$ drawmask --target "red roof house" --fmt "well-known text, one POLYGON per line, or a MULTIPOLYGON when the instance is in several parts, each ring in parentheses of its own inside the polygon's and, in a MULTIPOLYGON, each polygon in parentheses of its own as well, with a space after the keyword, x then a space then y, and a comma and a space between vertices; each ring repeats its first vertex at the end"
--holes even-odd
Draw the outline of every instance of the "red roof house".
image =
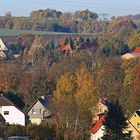
POLYGON ((140 55, 140 47, 137 47, 132 53, 138 54, 139 53, 140 55))
POLYGON ((100 119, 100 121, 99 119, 95 125, 94 124, 91 130, 91 131, 94 135, 101 127, 102 126, 105 119, 105 115, 103 115, 100 119))
POLYGON ((64 46, 61 50, 64 51, 72 51, 72 48, 69 42, 68 44, 64 46))
POLYGON ((93 126, 91 129, 91 135, 90 139, 93 140, 99 140, 104 134, 104 129, 103 131, 104 128, 103 123, 105 120, 105 113, 93 126))

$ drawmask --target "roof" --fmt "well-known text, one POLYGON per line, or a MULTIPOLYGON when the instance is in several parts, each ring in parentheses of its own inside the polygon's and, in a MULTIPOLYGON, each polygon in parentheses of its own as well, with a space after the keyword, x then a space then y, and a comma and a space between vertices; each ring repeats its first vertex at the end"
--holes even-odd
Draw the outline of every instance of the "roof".
POLYGON ((92 128, 91 131, 91 133, 95 134, 101 127, 102 126, 104 121, 105 121, 105 115, 103 115, 92 128))
POLYGON ((2 115, 1 113, 0 115, 0 122, 5 122, 6 121, 2 115))
POLYGON ((4 43, 3 42, 1 38, 0 39, 0 51, 7 51, 8 50, 4 43))
POLYGON ((48 101, 42 98, 37 99, 39 100, 44 107, 46 107, 48 105, 48 101))
POLYGON ((136 127, 128 120, 129 124, 140 134, 140 133, 136 127))
POLYGON ((2 94, 0 96, 0 106, 14 106, 14 104, 2 94))
POLYGON ((140 53, 140 47, 138 47, 131 53, 140 53))
POLYGON ((136 57, 131 53, 127 53, 123 55, 122 56, 123 59, 128 59, 136 57))
POLYGON ((62 50, 63 51, 71 51, 72 49, 71 45, 70 44, 69 42, 68 44, 63 47, 62 50))
POLYGON ((49 103, 48 104, 48 100, 44 99, 44 97, 41 97, 39 98, 31 105, 27 111, 27 114, 31 109, 38 101, 46 108, 47 107, 49 103))
POLYGON ((24 112, 20 109, 14 105, 15 104, 11 102, 8 98, 3 95, 6 94, 2 91, 0 91, 0 106, 13 106, 18 109, 18 110, 24 114, 24 112))
POLYGON ((136 111, 137 114, 140 118, 140 111, 136 111))
POLYGON ((101 98, 99 102, 104 105, 108 107, 110 106, 110 102, 105 98, 101 98))

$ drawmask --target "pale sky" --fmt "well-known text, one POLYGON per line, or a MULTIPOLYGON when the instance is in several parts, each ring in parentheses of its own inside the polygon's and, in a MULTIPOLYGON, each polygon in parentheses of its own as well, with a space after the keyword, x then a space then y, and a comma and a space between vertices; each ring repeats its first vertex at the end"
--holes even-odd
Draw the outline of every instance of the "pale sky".
POLYGON ((99 14, 106 13, 110 14, 110 16, 114 15, 117 16, 133 14, 140 14, 140 0, 0 0, 0 15, 4 15, 5 12, 10 11, 11 11, 12 15, 17 16, 29 16, 32 10, 44 9, 51 8, 62 11, 63 12, 67 11, 69 12, 73 12, 77 10, 79 10, 88 9, 99 14))

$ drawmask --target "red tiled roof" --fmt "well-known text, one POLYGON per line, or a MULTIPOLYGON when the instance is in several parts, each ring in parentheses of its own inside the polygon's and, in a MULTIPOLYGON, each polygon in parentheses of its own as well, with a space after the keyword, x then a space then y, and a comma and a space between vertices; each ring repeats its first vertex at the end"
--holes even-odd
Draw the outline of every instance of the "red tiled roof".
POLYGON ((131 53, 140 53, 140 47, 138 47, 131 53))
POLYGON ((92 127, 91 132, 94 134, 98 131, 103 124, 103 123, 105 119, 105 115, 104 115, 99 119, 101 120, 98 120, 96 124, 92 127))
POLYGON ((71 51, 72 49, 70 43, 68 43, 68 44, 63 47, 65 48, 62 48, 62 51, 71 51))

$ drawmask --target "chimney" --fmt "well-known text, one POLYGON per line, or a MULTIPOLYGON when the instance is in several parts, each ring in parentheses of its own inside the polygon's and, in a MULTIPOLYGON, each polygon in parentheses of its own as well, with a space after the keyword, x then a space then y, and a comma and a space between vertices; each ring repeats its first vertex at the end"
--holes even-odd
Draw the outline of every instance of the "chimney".
POLYGON ((40 97, 44 100, 45 100, 45 97, 43 96, 40 97))

